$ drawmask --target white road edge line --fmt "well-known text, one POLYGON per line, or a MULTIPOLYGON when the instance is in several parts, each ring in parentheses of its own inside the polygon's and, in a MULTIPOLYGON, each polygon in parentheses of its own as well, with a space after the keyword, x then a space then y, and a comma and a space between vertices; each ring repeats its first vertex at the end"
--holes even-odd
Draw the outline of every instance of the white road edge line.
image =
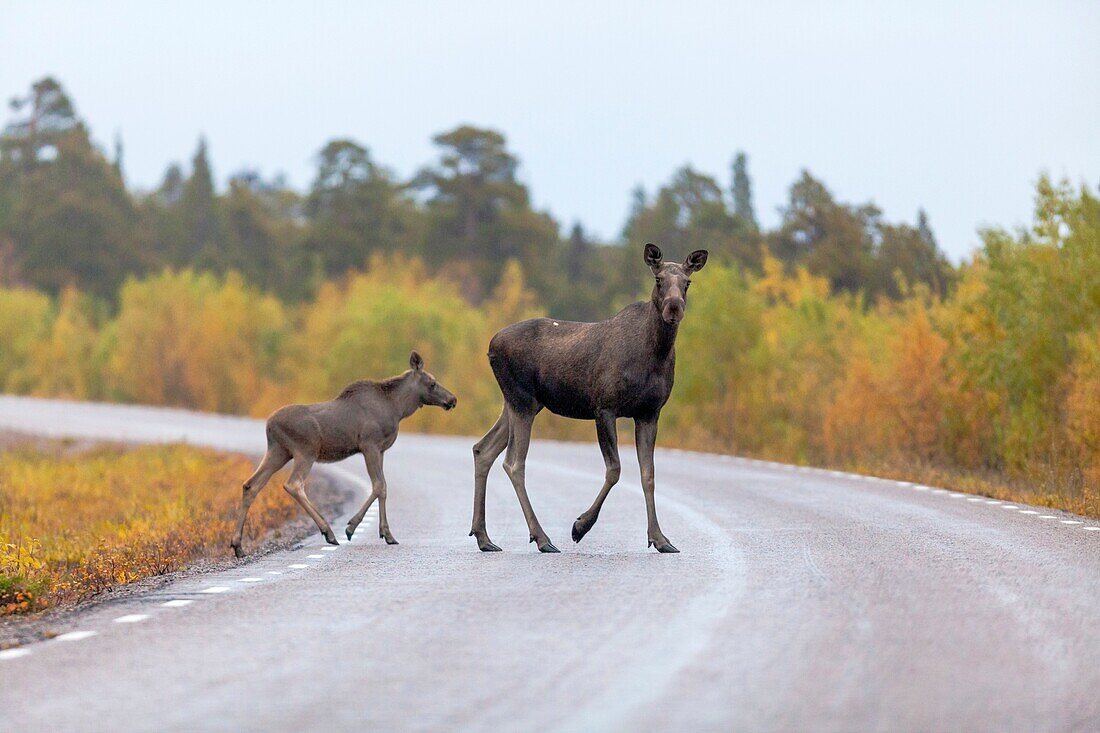
POLYGON ((113 619, 114 623, 130 624, 140 622, 150 618, 150 614, 129 614, 113 619))
POLYGON ((249 583, 262 582, 263 579, 259 577, 250 577, 252 576, 238 579, 238 583, 239 582, 249 583))
POLYGON ((1074 525, 1081 524, 1084 523, 1078 520, 1061 520, 1061 523, 1069 525, 1074 525))
POLYGON ((29 655, 31 653, 30 650, 23 648, 13 648, 11 649, 0 650, 0 660, 6 660, 13 659, 29 655))
POLYGON ((286 567, 294 569, 304 569, 309 567, 309 564, 296 563, 295 564, 291 564, 286 567))
POLYGON ((64 633, 54 637, 54 641, 65 641, 65 642, 82 640, 96 635, 98 632, 91 630, 83 630, 64 633))
POLYGON ((1100 531, 1100 526, 1088 526, 1086 527, 1081 528, 1086 531, 1100 531))
POLYGON ((164 602, 160 606, 172 608, 183 607, 191 604, 194 600, 186 599, 175 599, 164 602))
POLYGON ((211 586, 200 591, 201 593, 208 594, 218 594, 228 592, 231 588, 227 586, 211 586))

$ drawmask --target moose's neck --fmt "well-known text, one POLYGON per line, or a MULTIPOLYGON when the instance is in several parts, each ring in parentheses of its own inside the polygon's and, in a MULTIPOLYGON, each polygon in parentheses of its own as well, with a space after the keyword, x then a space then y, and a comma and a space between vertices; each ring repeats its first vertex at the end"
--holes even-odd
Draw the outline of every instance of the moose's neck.
POLYGON ((400 421, 414 414, 422 405, 414 378, 406 378, 401 381, 398 387, 392 395, 400 421))
POLYGON ((672 355, 678 330, 678 324, 669 324, 662 317, 659 308, 655 302, 650 301, 649 316, 646 322, 646 333, 647 345, 657 360, 665 360, 672 355))

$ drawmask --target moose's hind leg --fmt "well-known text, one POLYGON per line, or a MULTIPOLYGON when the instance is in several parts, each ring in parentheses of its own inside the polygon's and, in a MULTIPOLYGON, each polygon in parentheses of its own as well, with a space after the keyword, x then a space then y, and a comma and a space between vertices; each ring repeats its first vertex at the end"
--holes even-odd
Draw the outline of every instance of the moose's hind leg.
POLYGON ((242 486, 242 502, 239 510, 236 529, 231 542, 231 546, 236 557, 240 558, 244 556, 242 548, 243 530, 248 512, 257 495, 266 485, 272 476, 282 468, 290 459, 290 453, 284 448, 277 445, 271 445, 268 449, 263 459, 255 472, 242 486))
POLYGON ((475 537, 480 550, 484 552, 496 552, 502 549, 491 541, 487 533, 485 517, 485 502, 487 477, 496 459, 508 444, 509 433, 508 418, 508 410, 506 406, 497 421, 484 437, 474 445, 473 450, 475 469, 475 488, 472 527, 469 535, 475 537))
POLYGON ((315 457, 295 456, 295 464, 290 477, 284 488, 299 504, 313 520, 329 544, 335 545, 339 544, 331 527, 309 500, 305 492, 305 480, 315 461, 315 457))

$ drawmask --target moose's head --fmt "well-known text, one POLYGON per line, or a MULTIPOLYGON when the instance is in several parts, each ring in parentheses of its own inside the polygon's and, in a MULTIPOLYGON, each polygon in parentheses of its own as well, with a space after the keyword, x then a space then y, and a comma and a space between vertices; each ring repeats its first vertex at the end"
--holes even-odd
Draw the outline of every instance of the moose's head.
POLYGON ((409 360, 410 370, 407 374, 414 384, 421 404, 441 407, 446 410, 454 409, 457 403, 455 395, 438 383, 432 374, 424 370, 424 360, 418 352, 412 351, 409 360))
POLYGON ((644 261, 651 269, 655 277, 655 284, 652 294, 652 301, 664 321, 671 325, 676 325, 683 319, 686 308, 687 292, 691 282, 690 275, 703 268, 707 261, 708 250, 696 250, 689 255, 683 263, 665 262, 660 248, 651 243, 646 243, 644 250, 644 261))

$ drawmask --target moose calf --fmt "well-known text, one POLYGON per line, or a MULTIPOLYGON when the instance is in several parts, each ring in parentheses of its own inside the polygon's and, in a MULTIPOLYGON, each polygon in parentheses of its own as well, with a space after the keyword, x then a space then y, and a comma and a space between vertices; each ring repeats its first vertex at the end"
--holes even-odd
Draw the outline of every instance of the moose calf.
POLYGON ((458 399, 423 368, 423 359, 415 350, 410 357, 410 369, 402 374, 379 382, 363 380, 352 383, 336 398, 328 402, 306 405, 289 405, 278 410, 266 421, 267 452, 256 471, 244 484, 236 531, 231 542, 235 555, 243 558, 241 546, 244 523, 251 504, 273 475, 293 458, 295 463, 290 477, 284 488, 313 519, 328 543, 338 544, 331 527, 307 498, 305 491, 306 477, 315 462, 336 462, 362 452, 372 484, 372 492, 362 507, 347 524, 346 533, 349 540, 376 498, 379 503, 379 536, 389 544, 397 544, 389 529, 386 512, 386 483, 383 473, 383 454, 396 440, 400 421, 416 412, 421 406, 430 405, 452 410, 458 399))

